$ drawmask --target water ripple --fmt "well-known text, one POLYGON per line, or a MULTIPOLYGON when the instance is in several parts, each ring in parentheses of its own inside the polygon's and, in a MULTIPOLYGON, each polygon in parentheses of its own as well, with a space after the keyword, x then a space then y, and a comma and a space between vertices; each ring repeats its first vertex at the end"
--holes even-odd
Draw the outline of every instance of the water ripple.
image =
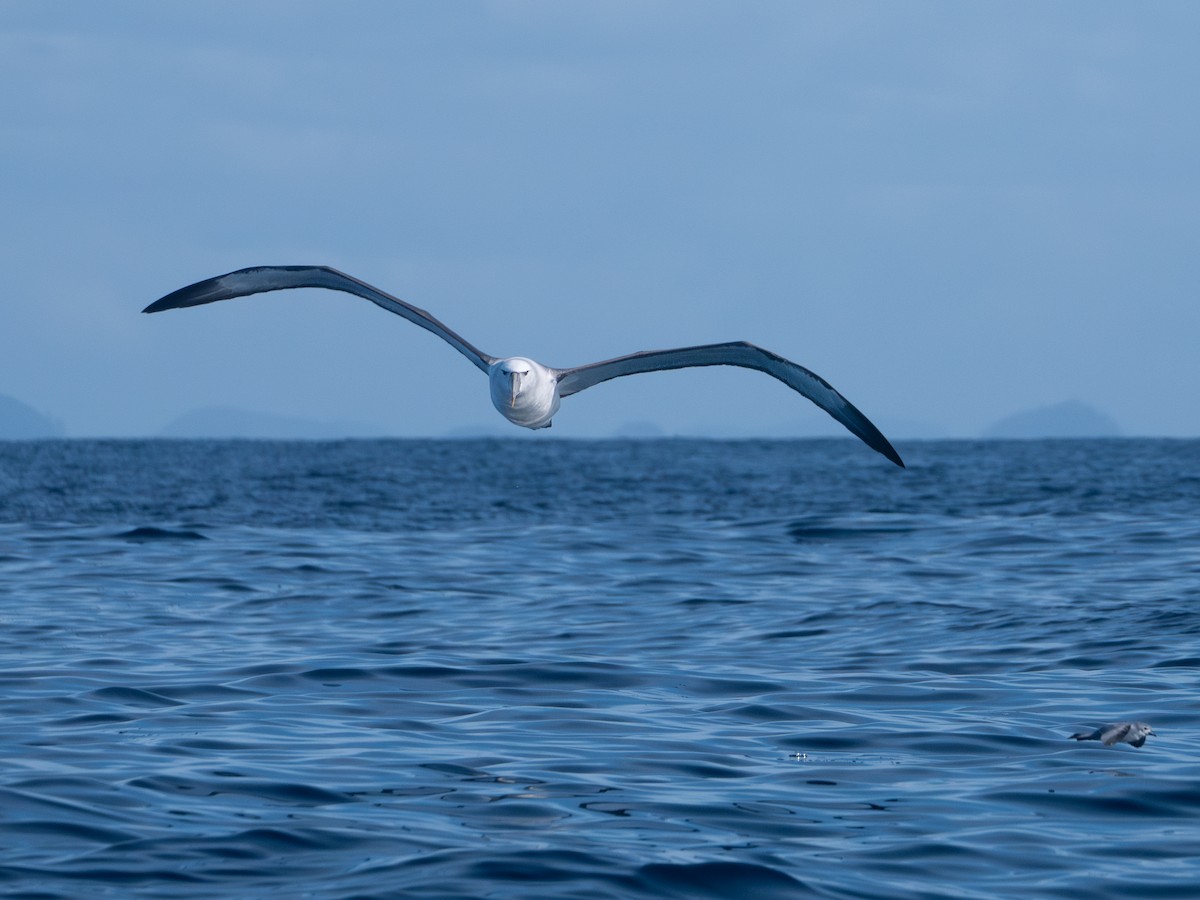
POLYGON ((0 827, 0 890, 14 896, 277 894, 281 896, 729 897, 1134 896, 1200 894, 1200 869, 1188 825, 1200 809, 1194 742, 1200 674, 1200 454, 1195 441, 925 443, 905 450, 911 470, 893 473, 840 442, 359 442, 58 442, 0 445, 0 827), (1116 718, 1150 720, 1158 734, 1139 750, 1068 741, 1075 729, 1116 718), (503 464, 514 449, 532 456, 532 469, 503 464))

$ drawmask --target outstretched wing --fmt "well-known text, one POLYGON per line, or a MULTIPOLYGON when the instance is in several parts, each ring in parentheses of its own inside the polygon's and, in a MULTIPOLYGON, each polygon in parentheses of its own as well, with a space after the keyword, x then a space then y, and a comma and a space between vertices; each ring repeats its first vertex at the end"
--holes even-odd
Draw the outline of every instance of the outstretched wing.
POLYGON ((823 379, 806 368, 748 342, 730 342, 666 350, 641 352, 587 365, 557 370, 560 396, 565 397, 607 380, 619 377, 647 372, 692 367, 727 365, 758 370, 774 377, 816 404, 869 446, 899 466, 904 467, 903 461, 887 439, 858 409, 823 379))
POLYGON ((189 307, 269 291, 310 287, 342 291, 362 297, 440 337, 460 352, 485 373, 495 358, 483 353, 426 311, 405 302, 345 273, 325 266, 264 266, 247 268, 202 281, 172 292, 146 307, 143 312, 152 313, 170 309, 189 307))
POLYGON ((1134 723, 1115 723, 1103 726, 1100 737, 1105 746, 1109 746, 1127 740, 1134 727, 1134 723))

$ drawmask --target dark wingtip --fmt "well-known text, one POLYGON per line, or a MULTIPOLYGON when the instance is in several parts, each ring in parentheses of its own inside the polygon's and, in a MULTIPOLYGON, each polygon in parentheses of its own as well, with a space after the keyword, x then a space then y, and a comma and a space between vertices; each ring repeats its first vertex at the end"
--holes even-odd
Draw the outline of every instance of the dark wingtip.
POLYGON ((185 288, 181 288, 159 298, 141 312, 161 312, 165 310, 180 310, 186 306, 197 306, 221 299, 215 289, 218 278, 205 278, 205 280, 190 284, 185 288))
POLYGON ((907 467, 899 454, 888 440, 870 420, 851 404, 846 401, 847 410, 850 414, 849 421, 842 419, 843 424, 854 434, 866 443, 870 448, 875 450, 902 469, 907 467))
POLYGON ((196 289, 209 283, 211 279, 175 291, 155 301, 143 309, 142 313, 154 313, 176 308, 180 308, 205 302, 201 299, 194 299, 197 292, 196 289))
POLYGON ((891 444, 891 443, 881 436, 881 444, 872 444, 871 446, 900 468, 905 469, 906 465, 898 453, 891 444))
POLYGON ((318 286, 293 277, 295 273, 332 273, 353 281, 358 281, 325 266, 288 265, 284 266, 258 266, 248 267, 197 282, 174 291, 146 307, 142 312, 153 313, 171 309, 191 307, 227 299, 292 287, 318 286), (258 280, 252 279, 249 284, 240 276, 259 275, 258 280), (282 276, 276 279, 273 275, 282 276))
POLYGON ((854 410, 860 420, 854 423, 854 427, 847 426, 850 431, 872 449, 884 456, 900 468, 906 469, 905 463, 886 437, 861 414, 854 410))
MULTIPOLYGON (((154 313, 166 310, 200 305, 227 298, 232 295, 226 290, 222 290, 221 283, 228 275, 206 279, 176 290, 155 301, 142 310, 143 313, 154 313)), ((228 273, 235 275, 240 272, 228 273)))

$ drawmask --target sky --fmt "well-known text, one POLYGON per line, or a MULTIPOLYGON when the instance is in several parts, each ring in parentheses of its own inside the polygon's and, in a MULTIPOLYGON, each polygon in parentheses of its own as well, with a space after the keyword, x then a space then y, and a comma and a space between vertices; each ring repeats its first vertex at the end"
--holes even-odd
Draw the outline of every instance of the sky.
MULTIPOLYGON (((0 391, 59 420, 70 436, 153 436, 187 412, 219 406, 407 436, 438 436, 482 429, 516 433, 491 407, 484 377, 445 343, 358 298, 315 290, 277 293, 145 317, 144 305, 185 284, 253 264, 330 264, 429 310, 486 352, 567 367, 640 350, 737 339, 753 341, 819 372, 891 436, 976 436, 1002 416, 1072 400, 1108 413, 1128 435, 1200 436, 1200 320, 1196 268, 1200 215, 1200 4, 1189 2, 710 2, 658 0, 442 2, 120 2, 0 1, 0 253, 5 273, 0 309, 0 391)), ((593 438, 646 422, 667 434, 789 436, 838 429, 809 403, 760 373, 720 368, 620 378, 565 400, 552 434, 593 438)))

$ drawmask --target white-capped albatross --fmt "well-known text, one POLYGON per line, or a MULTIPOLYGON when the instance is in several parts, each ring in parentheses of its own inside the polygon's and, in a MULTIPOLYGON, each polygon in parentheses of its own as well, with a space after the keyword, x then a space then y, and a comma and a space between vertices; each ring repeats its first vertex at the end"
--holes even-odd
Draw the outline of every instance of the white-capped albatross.
POLYGON ((523 357, 500 358, 487 355, 425 311, 342 272, 323 266, 267 266, 246 268, 192 284, 163 297, 142 310, 147 313, 192 306, 264 292, 295 288, 324 288, 358 295, 444 339, 489 377, 492 402, 506 420, 529 429, 549 428, 562 398, 613 378, 646 372, 691 367, 726 365, 755 369, 776 378, 820 407, 873 449, 903 468, 904 462, 882 433, 853 405, 821 377, 799 365, 755 345, 741 341, 635 353, 578 367, 552 368, 523 357))

